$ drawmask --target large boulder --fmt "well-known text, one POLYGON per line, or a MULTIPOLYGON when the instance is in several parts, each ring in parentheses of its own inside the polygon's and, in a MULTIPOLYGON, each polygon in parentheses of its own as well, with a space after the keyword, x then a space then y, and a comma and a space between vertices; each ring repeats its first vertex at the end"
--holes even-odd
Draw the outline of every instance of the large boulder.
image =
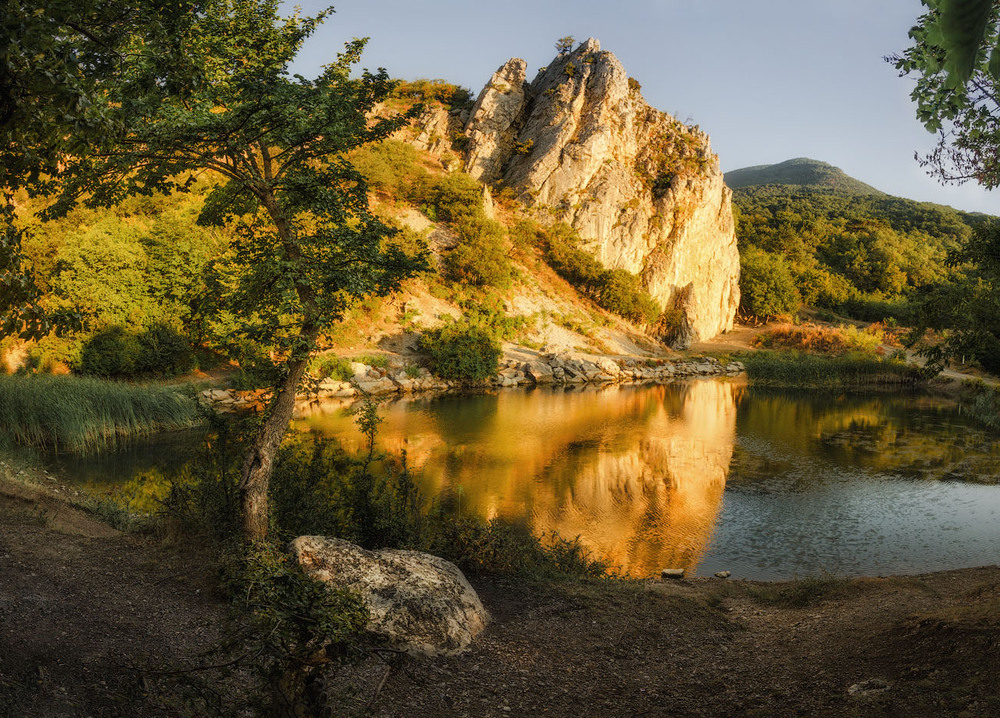
POLYGON ((369 631, 385 640, 391 647, 417 655, 449 655, 463 652, 490 619, 477 594, 457 567, 444 559, 421 552, 390 549, 371 551, 337 538, 304 535, 292 541, 290 547, 298 562, 310 576, 359 594, 370 612, 369 631))

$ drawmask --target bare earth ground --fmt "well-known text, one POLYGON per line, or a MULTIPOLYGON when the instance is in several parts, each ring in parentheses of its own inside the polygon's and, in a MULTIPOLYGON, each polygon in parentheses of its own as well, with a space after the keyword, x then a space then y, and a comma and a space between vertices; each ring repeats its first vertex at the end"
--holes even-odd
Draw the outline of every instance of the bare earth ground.
MULTIPOLYGON (((494 620, 465 656, 428 660, 406 659, 390 670, 374 661, 342 673, 338 684, 351 683, 356 693, 341 706, 343 715, 407 716, 572 716, 1000 716, 1000 568, 990 567, 910 577, 773 584, 716 579, 626 584, 540 584, 472 578, 494 620)), ((226 606, 213 588, 212 568, 196 556, 169 548, 154 539, 116 533, 52 495, 9 481, 0 481, 0 716, 145 716, 178 715, 162 708, 169 697, 148 693, 136 667, 178 667, 216 639, 226 606)))

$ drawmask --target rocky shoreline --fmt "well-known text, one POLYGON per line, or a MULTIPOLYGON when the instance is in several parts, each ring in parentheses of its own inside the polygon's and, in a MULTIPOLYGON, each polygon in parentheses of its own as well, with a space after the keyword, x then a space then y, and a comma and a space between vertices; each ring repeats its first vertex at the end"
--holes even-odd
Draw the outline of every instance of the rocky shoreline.
MULTIPOLYGON (((424 368, 398 360, 391 362, 384 368, 357 362, 350 364, 355 376, 348 380, 328 378, 307 380, 296 401, 300 406, 328 400, 434 392, 439 393, 468 390, 556 385, 598 385, 663 383, 679 379, 716 376, 736 376, 745 372, 742 362, 724 363, 712 357, 671 360, 600 356, 572 353, 554 353, 527 355, 517 352, 509 352, 500 363, 500 371, 488 380, 476 383, 442 379, 424 368)), ((260 410, 265 406, 270 394, 268 389, 244 391, 229 389, 208 389, 199 394, 203 401, 221 411, 260 410)))

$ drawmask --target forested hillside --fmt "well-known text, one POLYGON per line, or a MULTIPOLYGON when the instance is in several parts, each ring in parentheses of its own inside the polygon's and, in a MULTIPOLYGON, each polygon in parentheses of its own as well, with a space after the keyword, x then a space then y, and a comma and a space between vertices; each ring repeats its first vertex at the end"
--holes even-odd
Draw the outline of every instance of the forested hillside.
POLYGON ((894 319, 907 324, 915 320, 915 298, 938 286, 949 284, 966 275, 967 267, 947 259, 968 241, 973 228, 986 218, 947 207, 879 194, 849 191, 850 183, 842 182, 839 186, 772 184, 746 186, 733 190, 742 263, 743 313, 755 315, 769 315, 793 312, 803 303, 872 321, 894 319))

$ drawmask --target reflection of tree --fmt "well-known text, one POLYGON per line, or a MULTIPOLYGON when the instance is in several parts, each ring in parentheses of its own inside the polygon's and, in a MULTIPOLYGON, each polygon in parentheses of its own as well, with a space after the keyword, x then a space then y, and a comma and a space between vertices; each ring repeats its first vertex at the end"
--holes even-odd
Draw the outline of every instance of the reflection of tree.
MULTIPOLYGON (((740 404, 737 420, 742 444, 734 466, 734 479, 743 483, 779 475, 818 458, 833 465, 851 469, 930 479, 957 478, 976 481, 994 481, 1000 470, 1000 446, 985 432, 963 423, 954 413, 912 397, 787 393, 755 390, 753 400, 740 404)), ((813 477, 798 473, 799 480, 812 481, 813 477)))

